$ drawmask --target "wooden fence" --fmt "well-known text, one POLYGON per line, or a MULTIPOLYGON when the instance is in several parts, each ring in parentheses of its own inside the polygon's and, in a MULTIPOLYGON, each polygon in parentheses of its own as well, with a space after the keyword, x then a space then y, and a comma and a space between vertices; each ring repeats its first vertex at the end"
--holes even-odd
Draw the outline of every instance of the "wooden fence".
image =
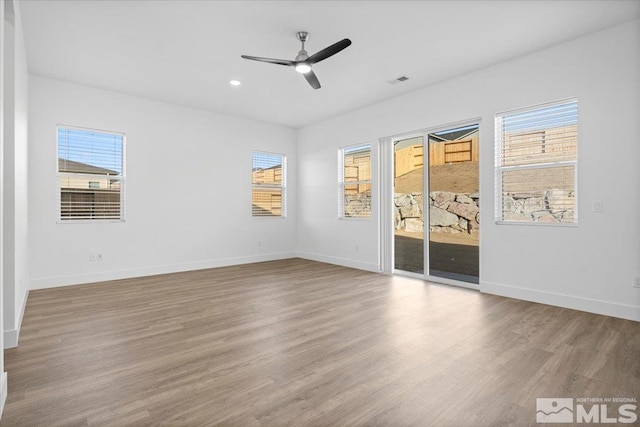
POLYGON ((560 161, 575 160, 577 153, 577 125, 558 127, 538 131, 518 132, 505 133, 502 140, 503 146, 501 154, 504 165, 511 165, 553 161, 559 162, 560 161))
POLYGON ((395 177, 401 176, 423 166, 423 145, 412 145, 395 151, 395 177))
MULTIPOLYGON (((474 137, 464 140, 429 143, 429 165, 431 166, 470 161, 478 161, 478 138, 474 137)), ((421 167, 424 165, 423 145, 414 145, 395 151, 395 177, 398 177, 421 167)))
POLYGON ((61 211, 61 220, 86 219, 120 219, 121 213, 120 189, 93 189, 63 188, 60 195, 61 211))
POLYGON ((371 189, 371 166, 370 151, 366 151, 351 153, 344 156, 344 194, 353 194, 370 193, 371 189))
POLYGON ((255 188, 254 186, 252 193, 252 208, 253 216, 282 216, 282 191, 278 189, 268 188, 255 188))
POLYGON ((252 175, 253 175, 252 208, 253 216, 282 216, 282 189, 277 187, 282 186, 282 165, 277 165, 272 167, 264 169, 254 169, 252 175), (260 188, 259 185, 267 185, 264 187, 260 188))
POLYGON ((280 184, 282 181, 282 165, 278 165, 273 167, 265 169, 257 169, 253 170, 253 184, 280 184))

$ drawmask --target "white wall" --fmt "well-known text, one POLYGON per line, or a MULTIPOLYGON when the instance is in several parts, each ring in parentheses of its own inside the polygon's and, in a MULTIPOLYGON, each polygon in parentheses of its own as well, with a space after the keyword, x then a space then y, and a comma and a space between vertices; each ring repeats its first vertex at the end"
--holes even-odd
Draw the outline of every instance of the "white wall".
POLYGON ((296 228, 295 208, 290 208, 288 218, 251 218, 251 152, 257 150, 284 153, 288 156, 289 207, 296 206, 296 154, 295 133, 292 129, 163 103, 31 75, 29 90, 29 159, 29 266, 32 289, 290 257, 295 254, 296 228), (56 128, 59 124, 122 132, 126 134, 126 222, 61 224, 56 222, 56 128), (103 253, 103 262, 89 262, 91 252, 103 253))
POLYGON ((9 11, 4 33, 5 52, 4 149, 4 214, 3 235, 4 257, 4 347, 9 348, 17 345, 20 325, 28 290, 28 236, 27 221, 28 209, 27 194, 28 172, 28 143, 27 139, 28 115, 28 73, 19 3, 13 2, 9 11))
MULTIPOLYGON (((379 207, 375 207, 370 221, 337 220, 336 207, 337 148, 346 145, 365 142, 377 143, 379 138, 481 117, 480 151, 481 223, 480 284, 481 291, 632 319, 640 320, 640 290, 632 288, 632 275, 640 275, 640 198, 639 145, 640 123, 640 20, 613 28, 457 78, 303 128, 298 133, 299 178, 298 189, 298 254, 303 257, 380 271, 379 207), (494 223, 494 142, 493 123, 496 112, 576 96, 579 103, 579 226, 570 227, 498 225, 494 223), (604 213, 593 213, 592 207, 595 200, 604 202, 604 213)), ((379 186, 374 186, 376 201, 379 186)))

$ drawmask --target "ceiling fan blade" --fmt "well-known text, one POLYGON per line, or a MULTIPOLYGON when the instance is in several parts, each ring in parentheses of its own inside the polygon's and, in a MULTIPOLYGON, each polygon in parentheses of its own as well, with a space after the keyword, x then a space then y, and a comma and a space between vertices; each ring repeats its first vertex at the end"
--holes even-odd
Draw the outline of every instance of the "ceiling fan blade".
POLYGON ((337 53, 351 45, 351 41, 348 39, 344 39, 316 53, 308 58, 306 62, 313 64, 321 61, 337 53))
POLYGON ((275 64, 287 66, 295 66, 295 62, 293 61, 278 59, 259 57, 245 55, 241 55, 242 58, 256 61, 275 64))
POLYGON ((308 83, 315 89, 319 89, 321 86, 319 81, 317 77, 313 71, 312 70, 308 72, 303 74, 308 83))

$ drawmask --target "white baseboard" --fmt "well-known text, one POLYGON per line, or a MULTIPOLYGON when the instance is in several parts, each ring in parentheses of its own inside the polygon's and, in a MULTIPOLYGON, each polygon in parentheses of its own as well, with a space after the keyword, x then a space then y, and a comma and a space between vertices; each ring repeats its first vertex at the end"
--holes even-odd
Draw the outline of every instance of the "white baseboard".
POLYGON ((6 371, 1 373, 0 384, 0 419, 1 419, 3 411, 7 397, 7 375, 6 371))
POLYGON ((51 277, 31 280, 29 285, 31 290, 98 282, 172 273, 205 269, 252 263, 278 260, 292 258, 297 255, 293 252, 281 252, 277 253, 231 258, 226 258, 190 263, 164 265, 120 270, 108 271, 86 274, 51 277))
POLYGON ((350 259, 343 258, 324 255, 301 251, 300 251, 296 255, 300 258, 321 262, 368 271, 379 273, 381 270, 380 266, 376 264, 367 263, 350 259))
POLYGON ((6 330, 4 331, 3 344, 5 349, 16 347, 18 345, 20 330, 26 307, 27 299, 28 301, 29 290, 27 290, 24 297, 23 301, 20 307, 20 311, 18 314, 18 319, 17 324, 15 329, 6 330))
POLYGON ((485 293, 492 294, 517 299, 550 305, 582 311, 640 322, 640 307, 575 296, 548 292, 526 288, 522 288, 488 282, 480 282, 480 292, 485 293))

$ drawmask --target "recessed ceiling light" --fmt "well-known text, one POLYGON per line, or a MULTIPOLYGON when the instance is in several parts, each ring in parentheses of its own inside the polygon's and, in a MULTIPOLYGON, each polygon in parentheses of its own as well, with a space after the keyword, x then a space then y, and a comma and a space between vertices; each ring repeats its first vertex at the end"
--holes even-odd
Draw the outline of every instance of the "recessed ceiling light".
POLYGON ((241 82, 238 80, 232 80, 228 83, 233 86, 237 86, 241 85, 241 82))

